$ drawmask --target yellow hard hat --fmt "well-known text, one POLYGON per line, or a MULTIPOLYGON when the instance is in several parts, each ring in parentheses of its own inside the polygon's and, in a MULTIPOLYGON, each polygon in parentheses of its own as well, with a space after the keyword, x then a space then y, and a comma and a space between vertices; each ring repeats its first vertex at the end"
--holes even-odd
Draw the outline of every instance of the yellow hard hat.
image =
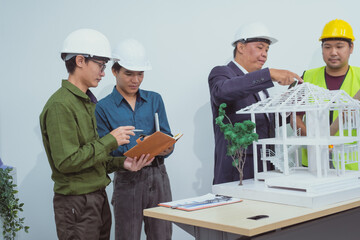
POLYGON ((339 19, 335 19, 327 23, 324 28, 321 36, 318 41, 329 38, 344 38, 349 39, 352 41, 356 40, 355 39, 352 28, 349 23, 343 20, 339 19))

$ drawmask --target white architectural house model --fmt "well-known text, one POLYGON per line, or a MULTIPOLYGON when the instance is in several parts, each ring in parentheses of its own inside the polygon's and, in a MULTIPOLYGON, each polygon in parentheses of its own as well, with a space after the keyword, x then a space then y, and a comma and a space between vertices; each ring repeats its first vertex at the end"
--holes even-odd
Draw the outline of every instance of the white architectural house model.
POLYGON ((271 97, 238 111, 237 114, 251 114, 251 119, 256 125, 255 114, 264 113, 275 113, 274 123, 275 127, 275 138, 260 139, 253 144, 254 151, 254 180, 250 180, 244 188, 236 190, 227 183, 213 186, 213 192, 258 200, 265 200, 301 206, 314 207, 345 200, 360 196, 360 171, 345 170, 347 164, 360 164, 360 134, 360 112, 360 101, 354 99, 342 90, 332 91, 307 83, 303 83, 278 95, 271 97), (296 116, 297 112, 305 112, 306 136, 301 136, 300 129, 296 129, 296 116), (302 167, 301 147, 307 149, 308 167, 302 167), (329 117, 331 111, 338 111, 339 117, 330 125, 329 117), (257 172, 257 162, 259 157, 263 161, 264 172, 257 172), (276 171, 267 171, 265 161, 270 161, 275 167, 276 171), (291 114, 293 128, 286 127, 286 119, 291 114), (261 155, 257 156, 256 149, 259 145, 261 150, 261 155))

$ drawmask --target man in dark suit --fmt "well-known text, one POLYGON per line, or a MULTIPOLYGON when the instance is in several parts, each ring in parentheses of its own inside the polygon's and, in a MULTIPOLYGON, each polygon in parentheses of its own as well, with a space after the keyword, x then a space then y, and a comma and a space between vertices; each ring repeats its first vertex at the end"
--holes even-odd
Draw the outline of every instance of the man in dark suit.
MULTIPOLYGON (((217 66, 212 69, 208 78, 211 98, 211 104, 213 116, 213 125, 215 137, 215 159, 213 184, 217 184, 239 180, 239 174, 236 168, 232 166, 232 158, 226 155, 227 149, 227 142, 219 128, 215 123, 215 118, 218 117, 218 110, 221 103, 227 103, 226 112, 232 123, 241 122, 245 120, 250 120, 250 115, 235 114, 239 110, 269 97, 268 91, 266 89, 274 86, 273 82, 277 82, 282 85, 289 85, 296 79, 302 82, 302 79, 295 73, 285 70, 262 68, 267 59, 267 55, 270 45, 278 41, 271 37, 266 27, 260 23, 254 23, 244 26, 239 29, 232 44, 234 47, 234 59, 225 66, 217 66)), ((269 137, 272 130, 271 124, 273 116, 265 114, 256 114, 256 129, 260 139, 269 137)), ((253 147, 248 147, 246 154, 246 160, 244 170, 244 179, 254 178, 253 155, 253 147)), ((258 160, 259 171, 262 171, 262 165, 258 160)))

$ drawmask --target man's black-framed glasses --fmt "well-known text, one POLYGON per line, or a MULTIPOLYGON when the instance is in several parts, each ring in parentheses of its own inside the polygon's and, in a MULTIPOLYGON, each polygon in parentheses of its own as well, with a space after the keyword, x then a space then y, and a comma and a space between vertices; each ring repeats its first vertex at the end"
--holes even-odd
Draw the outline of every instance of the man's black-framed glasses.
POLYGON ((106 63, 103 63, 98 61, 91 58, 89 58, 89 60, 98 64, 101 70, 101 72, 105 72, 104 71, 106 68, 106 63))

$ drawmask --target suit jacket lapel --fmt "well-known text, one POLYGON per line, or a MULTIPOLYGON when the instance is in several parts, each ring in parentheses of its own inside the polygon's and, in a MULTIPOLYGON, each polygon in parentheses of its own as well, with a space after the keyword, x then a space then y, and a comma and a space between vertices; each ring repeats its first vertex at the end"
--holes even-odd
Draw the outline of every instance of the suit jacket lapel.
MULTIPOLYGON (((236 76, 241 76, 245 75, 233 61, 230 61, 227 66, 233 71, 236 76)), ((254 95, 257 101, 261 101, 260 97, 258 93, 254 93, 253 95, 254 95)), ((268 98, 268 94, 266 90, 265 89, 266 93, 266 94, 268 98)))
POLYGON ((236 76, 241 76, 245 75, 235 64, 233 61, 230 61, 227 66, 233 71, 236 76))

